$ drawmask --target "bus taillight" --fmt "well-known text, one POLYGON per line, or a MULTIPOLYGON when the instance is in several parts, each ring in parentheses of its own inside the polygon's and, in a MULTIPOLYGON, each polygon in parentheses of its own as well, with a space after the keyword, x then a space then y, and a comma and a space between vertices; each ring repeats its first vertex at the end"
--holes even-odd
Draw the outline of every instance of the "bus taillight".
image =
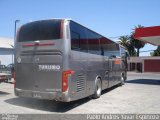
POLYGON ((75 73, 74 72, 73 70, 66 70, 68 71, 64 71, 63 74, 62 87, 62 91, 65 92, 68 90, 68 78, 75 73))

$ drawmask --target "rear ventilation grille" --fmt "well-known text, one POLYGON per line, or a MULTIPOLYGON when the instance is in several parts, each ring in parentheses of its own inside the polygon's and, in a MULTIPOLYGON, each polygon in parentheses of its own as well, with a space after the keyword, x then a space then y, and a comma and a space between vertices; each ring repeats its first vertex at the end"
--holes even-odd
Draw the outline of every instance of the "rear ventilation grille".
POLYGON ((79 92, 85 90, 85 76, 81 75, 78 75, 77 84, 77 92, 79 92))

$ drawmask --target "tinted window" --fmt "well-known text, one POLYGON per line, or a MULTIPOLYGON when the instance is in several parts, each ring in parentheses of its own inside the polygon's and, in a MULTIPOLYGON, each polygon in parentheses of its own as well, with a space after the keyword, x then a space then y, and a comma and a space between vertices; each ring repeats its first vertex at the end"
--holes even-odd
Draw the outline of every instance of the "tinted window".
POLYGON ((60 39, 60 31, 61 21, 59 20, 41 20, 43 21, 38 21, 29 23, 24 25, 24 26, 21 27, 19 34, 18 41, 21 42, 29 41, 42 40, 60 39))
POLYGON ((87 41, 86 33, 85 32, 85 28, 80 25, 76 23, 71 21, 70 24, 71 38, 71 49, 74 50, 78 50, 84 52, 88 52, 87 41))
POLYGON ((0 69, 3 69, 7 67, 4 65, 0 65, 0 69))
POLYGON ((91 31, 87 29, 86 31, 88 42, 89 53, 96 54, 100 55, 100 48, 99 43, 101 42, 99 40, 100 36, 94 32, 91 31))
POLYGON ((104 56, 113 57, 119 56, 120 55, 119 50, 119 45, 108 39, 103 37, 102 35, 100 39, 102 53, 104 53, 104 56))
POLYGON ((124 58, 126 54, 125 49, 123 47, 119 47, 121 48, 121 57, 124 58))
POLYGON ((80 48, 80 34, 76 32, 72 31, 71 32, 71 49, 76 50, 76 49, 79 50, 80 48))
POLYGON ((119 45, 108 39, 88 29, 72 21, 70 22, 71 44, 71 48, 72 50, 76 50, 84 52, 88 52, 92 54, 102 55, 109 56, 118 56, 120 55, 119 50, 119 45))

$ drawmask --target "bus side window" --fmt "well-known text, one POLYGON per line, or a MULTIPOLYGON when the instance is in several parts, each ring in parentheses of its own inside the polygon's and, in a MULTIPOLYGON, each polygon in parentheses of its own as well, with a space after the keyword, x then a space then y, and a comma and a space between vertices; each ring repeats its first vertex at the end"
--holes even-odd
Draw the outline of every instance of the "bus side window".
POLYGON ((87 38, 85 32, 85 28, 80 25, 76 23, 71 21, 70 23, 71 37, 71 49, 74 50, 84 52, 88 52, 87 38))
POLYGON ((85 28, 81 26, 79 27, 80 31, 79 29, 81 35, 80 40, 80 51, 83 52, 88 53, 88 41, 86 35, 86 28, 85 28))
POLYGON ((72 31, 71 32, 71 49, 74 50, 79 50, 80 48, 80 34, 76 32, 72 31))
POLYGON ((98 34, 93 32, 89 30, 86 30, 87 37, 88 41, 89 53, 94 54, 101 55, 100 45, 100 41, 99 38, 100 38, 98 34))
POLYGON ((125 49, 122 47, 120 47, 121 51, 120 49, 121 54, 121 58, 123 58, 123 60, 126 56, 125 49))

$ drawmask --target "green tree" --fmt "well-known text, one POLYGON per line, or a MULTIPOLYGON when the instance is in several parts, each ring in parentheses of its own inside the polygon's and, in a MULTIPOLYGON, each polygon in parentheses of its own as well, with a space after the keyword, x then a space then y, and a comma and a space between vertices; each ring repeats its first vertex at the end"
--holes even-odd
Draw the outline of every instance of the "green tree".
POLYGON ((120 36, 119 40, 120 39, 121 40, 120 43, 122 45, 127 49, 129 45, 129 42, 130 38, 127 34, 126 36, 120 36))
POLYGON ((159 45, 155 51, 154 49, 154 52, 150 55, 155 56, 160 56, 160 47, 159 45))
POLYGON ((135 30, 137 28, 142 28, 144 26, 138 25, 137 26, 136 25, 134 30, 133 28, 134 31, 132 32, 131 33, 130 39, 131 43, 137 50, 137 56, 139 56, 139 53, 140 49, 144 47, 145 46, 145 42, 138 40, 134 38, 135 33, 135 30))
POLYGON ((130 55, 131 56, 135 56, 136 54, 135 48, 134 47, 130 41, 130 36, 126 35, 127 36, 122 36, 118 39, 120 39, 120 44, 126 48, 126 51, 127 49, 130 55))

